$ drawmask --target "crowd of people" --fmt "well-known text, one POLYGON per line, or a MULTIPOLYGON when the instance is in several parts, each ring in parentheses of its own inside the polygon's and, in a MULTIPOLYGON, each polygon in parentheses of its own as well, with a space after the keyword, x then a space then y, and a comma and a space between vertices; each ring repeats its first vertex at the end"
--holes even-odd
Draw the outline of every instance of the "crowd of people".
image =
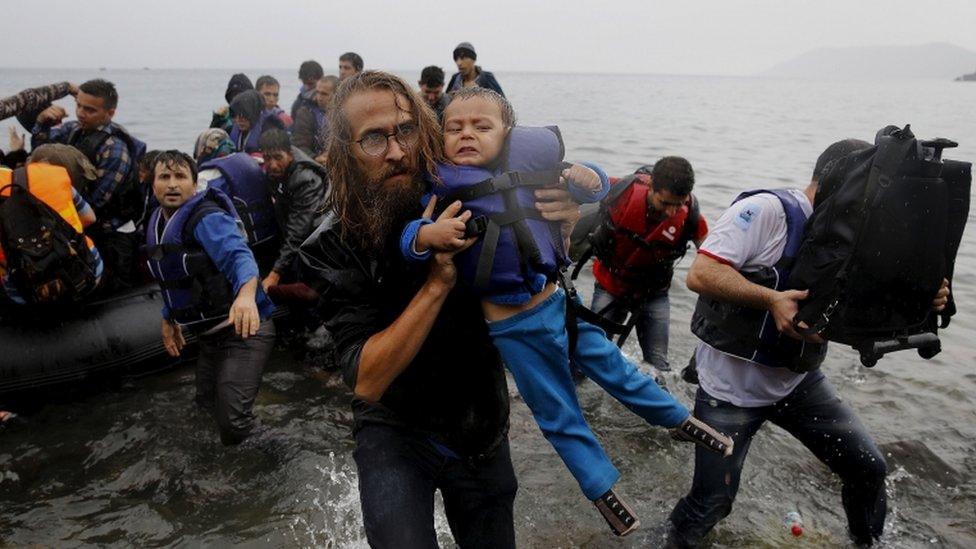
MULTIPOLYGON (((692 487, 670 513, 669 545, 694 547, 731 510, 750 441, 767 419, 790 432, 840 477, 851 538, 868 545, 883 533, 886 463, 863 423, 816 367, 804 373, 739 357, 760 345, 741 329, 743 308, 768 311, 778 331, 821 351, 825 343, 817 334, 799 334, 791 322, 805 293, 757 280, 751 273, 779 265, 812 210, 821 175, 829 164, 869 143, 841 140, 822 151, 809 184, 802 190, 763 190, 740 198, 710 226, 694 199, 695 169, 681 156, 667 156, 627 177, 611 178, 596 163, 567 163, 559 129, 521 127, 495 76, 477 65, 474 45, 463 41, 452 51, 458 70, 446 84, 441 67, 425 66, 415 89, 391 73, 364 70, 363 58, 351 51, 340 56, 337 77, 312 60, 299 66, 300 90, 287 111, 279 105, 281 84, 271 76, 232 75, 220 107, 190 153, 152 150, 113 119, 120 98, 113 84, 101 79, 30 89, 0 102, 0 117, 16 116, 31 131, 30 150, 15 131, 0 176, 0 264, 4 299, 25 307, 78 301, 128 290, 152 277, 164 296, 160 333, 167 354, 184 354, 188 330, 198 336, 196 403, 213 414, 223 443, 236 445, 264 431, 251 411, 276 338, 272 312, 283 304, 312 311, 332 335, 342 375, 352 392, 359 489, 366 537, 373 547, 435 547, 433 493, 440 489, 451 533, 460 547, 511 547, 515 542, 513 507, 517 484, 509 449, 507 368, 542 432, 616 536, 628 535, 640 521, 617 486, 620 474, 587 424, 576 396, 573 368, 590 378, 642 419, 696 445, 692 487), (675 265, 691 242, 699 249, 686 281, 690 289, 719 305, 694 315, 698 391, 692 412, 620 351, 601 326, 635 325, 644 361, 658 371, 668 371, 669 299, 675 265), (592 305, 584 308, 567 275, 569 239, 584 203, 601 203, 593 244, 595 288, 592 305), (58 218, 46 265, 13 240, 38 224, 21 221, 32 215, 58 218), (76 99, 76 120, 51 102, 71 94, 76 99)), ((936 311, 947 303, 945 284, 931 303, 936 311)))

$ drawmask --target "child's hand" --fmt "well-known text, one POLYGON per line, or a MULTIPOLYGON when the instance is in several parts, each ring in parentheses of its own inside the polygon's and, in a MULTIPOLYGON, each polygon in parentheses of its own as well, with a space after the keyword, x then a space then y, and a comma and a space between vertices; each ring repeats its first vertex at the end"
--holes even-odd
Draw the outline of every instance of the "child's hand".
POLYGON ((574 164, 562 172, 562 177, 566 183, 596 193, 601 190, 602 184, 599 175, 593 170, 583 165, 578 164, 574 164))
MULTIPOLYGON (((459 201, 455 201, 440 214, 435 222, 421 226, 417 232, 415 250, 422 253, 430 249, 435 251, 446 252, 458 251, 465 247, 470 239, 464 239, 466 221, 471 217, 471 213, 468 209, 459 214, 463 204, 459 201)), ((436 202, 436 197, 432 197, 424 213, 424 217, 429 218, 433 213, 436 202)))

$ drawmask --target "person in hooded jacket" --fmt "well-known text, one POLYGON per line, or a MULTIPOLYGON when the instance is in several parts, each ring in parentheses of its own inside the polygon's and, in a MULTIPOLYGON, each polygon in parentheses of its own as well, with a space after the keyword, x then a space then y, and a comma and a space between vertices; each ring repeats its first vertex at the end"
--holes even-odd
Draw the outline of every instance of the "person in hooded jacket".
POLYGON ((230 104, 230 111, 233 121, 229 136, 235 147, 239 151, 251 154, 260 153, 259 139, 263 131, 273 127, 283 129, 283 125, 275 113, 264 109, 264 101, 261 95, 255 90, 246 90, 234 98, 230 104))
POLYGON ((279 253, 270 272, 261 283, 265 290, 282 282, 290 282, 297 277, 297 262, 299 247, 321 221, 324 214, 323 206, 326 196, 327 182, 325 169, 301 150, 292 146, 289 134, 281 129, 273 129, 265 132, 260 139, 260 148, 263 155, 274 201, 275 216, 282 231, 282 241, 279 253))
POLYGON ((228 83, 225 93, 225 98, 228 105, 222 106, 213 113, 212 120, 209 127, 221 129, 229 133, 233 125, 233 120, 230 111, 229 105, 237 95, 244 91, 255 89, 249 78, 244 73, 237 73, 232 76, 228 83))

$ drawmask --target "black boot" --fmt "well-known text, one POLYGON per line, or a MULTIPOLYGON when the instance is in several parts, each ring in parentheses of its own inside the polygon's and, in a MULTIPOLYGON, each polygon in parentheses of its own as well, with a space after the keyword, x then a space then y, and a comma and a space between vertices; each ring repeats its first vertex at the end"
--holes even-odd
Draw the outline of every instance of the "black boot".
POLYGON ((630 507, 622 501, 616 493, 611 489, 593 502, 609 525, 614 534, 621 537, 626 536, 631 533, 639 527, 640 523, 630 507))
POLYGON ((721 454, 726 457, 730 456, 733 451, 733 442, 731 438, 719 432, 693 416, 689 416, 686 420, 676 427, 670 429, 671 436, 676 440, 693 442, 706 449, 721 454))

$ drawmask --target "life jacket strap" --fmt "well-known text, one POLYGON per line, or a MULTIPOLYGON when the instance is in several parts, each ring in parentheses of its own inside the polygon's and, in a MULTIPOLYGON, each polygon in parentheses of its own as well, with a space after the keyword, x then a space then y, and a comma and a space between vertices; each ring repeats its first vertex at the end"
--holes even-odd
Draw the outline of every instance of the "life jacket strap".
POLYGON ((546 170, 520 172, 516 171, 508 172, 456 190, 443 198, 440 202, 446 205, 458 200, 463 202, 473 200, 494 194, 520 188, 530 188, 548 186, 558 184, 562 169, 546 170))
POLYGON ((581 319, 604 330, 608 334, 612 336, 619 336, 617 346, 621 347, 636 323, 637 315, 633 314, 626 324, 617 323, 586 307, 577 301, 578 293, 570 277, 568 277, 565 268, 557 272, 557 281, 563 288, 566 294, 566 318, 565 322, 568 339, 570 355, 575 351, 578 339, 578 329, 577 320, 581 319))
POLYGON ((544 220, 540 212, 532 208, 524 208, 515 206, 499 213, 487 216, 483 215, 470 219, 466 225, 466 237, 481 235, 482 245, 476 268, 475 281, 475 288, 487 288, 489 285, 499 238, 503 227, 511 225, 517 244, 517 250, 521 263, 531 265, 538 262, 541 253, 528 227, 525 223, 525 219, 531 219, 544 220))
POLYGON ((475 288, 487 288, 489 285, 501 228, 499 224, 489 221, 482 236, 482 248, 478 260, 475 278, 475 288))

